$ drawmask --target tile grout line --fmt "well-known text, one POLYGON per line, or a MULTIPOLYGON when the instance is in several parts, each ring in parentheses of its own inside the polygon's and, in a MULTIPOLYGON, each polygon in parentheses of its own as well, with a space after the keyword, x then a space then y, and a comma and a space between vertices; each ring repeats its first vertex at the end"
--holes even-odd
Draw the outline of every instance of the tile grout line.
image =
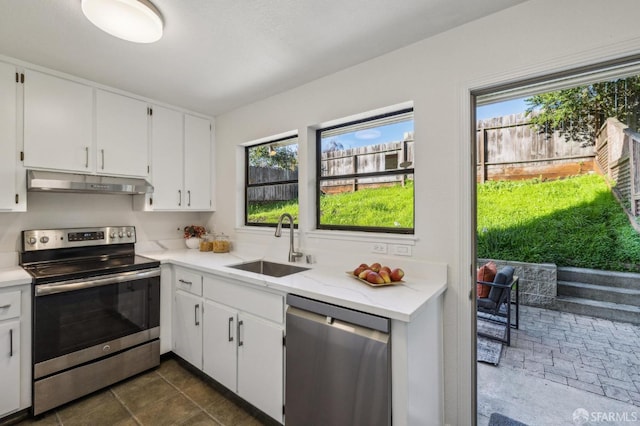
POLYGON ((142 423, 129 408, 121 399, 114 390, 110 387, 109 390, 115 398, 123 407, 129 414, 138 425, 142 425, 142 423))
MULTIPOLYGON (((187 399, 195 405, 204 413, 213 420, 221 426, 226 426, 222 422, 212 415, 203 407, 185 393, 162 374, 161 372, 157 371, 157 374, 171 386, 174 388, 187 399)), ((193 417, 198 414, 195 414, 193 417)))

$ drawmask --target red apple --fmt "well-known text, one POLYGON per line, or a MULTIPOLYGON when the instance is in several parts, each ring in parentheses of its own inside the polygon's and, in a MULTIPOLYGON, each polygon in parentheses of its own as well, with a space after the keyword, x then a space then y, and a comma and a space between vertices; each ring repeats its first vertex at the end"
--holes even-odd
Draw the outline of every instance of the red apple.
POLYGON ((367 277, 368 273, 373 272, 369 269, 365 269, 364 271, 360 272, 360 275, 359 273, 358 278, 363 279, 367 279, 367 277))
POLYGON ((366 277, 367 281, 373 284, 384 284, 384 280, 378 273, 371 271, 370 270, 366 277))
POLYGON ((370 269, 374 272, 376 272, 376 273, 380 271, 380 268, 383 266, 379 263, 377 262, 372 264, 371 265, 369 269, 370 269))
POLYGON ((380 272, 384 271, 383 270, 390 274, 391 273, 391 269, 387 266, 383 266, 380 268, 380 272))
POLYGON ((391 283, 392 279, 391 281, 390 273, 387 270, 383 269, 379 272, 379 274, 383 279, 385 283, 391 283))
POLYGON ((362 267, 366 269, 371 269, 368 267, 370 266, 364 263, 362 263, 358 266, 361 267, 362 267))
POLYGON ((353 275, 358 276, 359 276, 360 273, 368 269, 368 267, 366 266, 361 266, 363 265, 359 266, 353 271, 353 275))
POLYGON ((390 275, 391 280, 395 282, 402 280, 402 279, 404 276, 404 272, 401 268, 397 268, 393 270, 392 271, 390 275))

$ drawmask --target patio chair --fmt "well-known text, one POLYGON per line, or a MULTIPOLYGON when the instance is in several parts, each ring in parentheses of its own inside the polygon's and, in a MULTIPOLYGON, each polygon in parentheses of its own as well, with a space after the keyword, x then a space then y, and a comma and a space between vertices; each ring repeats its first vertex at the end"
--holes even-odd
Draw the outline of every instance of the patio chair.
POLYGON ((477 298, 477 311, 489 315, 483 315, 482 319, 505 325, 506 329, 505 338, 498 337, 479 332, 478 335, 494 340, 500 341, 510 346, 511 328, 519 329, 519 300, 518 277, 514 275, 514 268, 510 266, 505 266, 498 271, 493 282, 478 281, 478 284, 487 285, 491 287, 488 297, 477 298), (511 308, 511 304, 515 304, 515 322, 512 322, 511 308), (511 290, 515 290, 515 301, 512 301, 511 294, 511 290))

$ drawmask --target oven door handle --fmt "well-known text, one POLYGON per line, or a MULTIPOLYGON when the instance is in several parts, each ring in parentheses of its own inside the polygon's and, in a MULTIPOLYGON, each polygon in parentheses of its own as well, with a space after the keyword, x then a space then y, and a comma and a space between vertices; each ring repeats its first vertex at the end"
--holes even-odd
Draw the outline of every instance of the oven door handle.
POLYGON ((43 284, 39 284, 35 286, 35 295, 36 297, 85 289, 95 287, 120 283, 124 282, 160 276, 160 268, 155 268, 151 270, 133 271, 120 273, 111 275, 101 276, 90 279, 82 279, 43 284))

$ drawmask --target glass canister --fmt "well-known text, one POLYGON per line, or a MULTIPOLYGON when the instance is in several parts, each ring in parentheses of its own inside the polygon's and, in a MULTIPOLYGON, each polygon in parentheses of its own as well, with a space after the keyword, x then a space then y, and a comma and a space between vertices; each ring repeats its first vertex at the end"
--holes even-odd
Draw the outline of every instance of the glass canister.
POLYGON ((213 242, 210 234, 205 234, 201 236, 199 246, 199 250, 202 252, 212 251, 213 247, 213 242))
POLYGON ((230 242, 229 237, 222 233, 217 233, 214 237, 212 249, 214 253, 226 253, 230 251, 230 242))

